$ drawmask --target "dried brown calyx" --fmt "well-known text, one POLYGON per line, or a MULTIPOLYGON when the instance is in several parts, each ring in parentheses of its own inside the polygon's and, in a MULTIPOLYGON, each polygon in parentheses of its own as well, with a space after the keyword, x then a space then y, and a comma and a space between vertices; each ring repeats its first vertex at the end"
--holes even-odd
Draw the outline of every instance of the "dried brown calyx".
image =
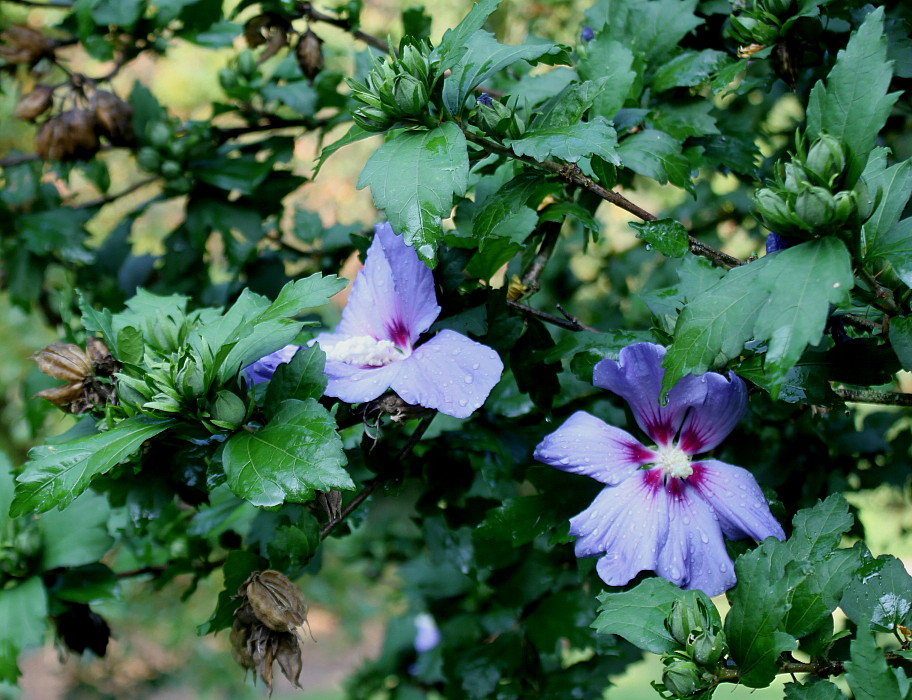
POLYGON ((34 396, 47 399, 62 410, 75 414, 81 414, 97 406, 116 403, 115 388, 110 378, 119 368, 107 347, 101 340, 91 337, 86 340, 86 350, 74 344, 55 342, 34 354, 32 358, 38 365, 40 371, 57 379, 66 380, 66 384, 39 392, 34 396))
POLYGON ((265 49, 258 58, 258 62, 262 63, 276 54, 280 49, 288 44, 287 34, 291 29, 291 25, 285 17, 276 13, 267 12, 249 19, 244 27, 244 35, 248 46, 252 49, 265 45, 265 49))
POLYGON ((54 40, 47 37, 38 31, 22 25, 15 25, 0 33, 0 57, 10 64, 25 65, 33 65, 37 63, 43 58, 52 55, 56 44, 54 40))
POLYGON ((237 596, 243 601, 236 612, 230 638, 233 657, 243 668, 251 670, 265 682, 271 693, 273 678, 273 664, 277 661, 285 677, 298 688, 302 665, 301 655, 307 622, 307 606, 299 589, 292 581, 278 571, 268 570, 252 573, 239 588, 237 596))
POLYGON ((20 98, 15 108, 14 112, 16 117, 24 120, 33 121, 49 109, 53 103, 53 88, 46 85, 38 85, 31 92, 27 93, 20 98))
POLYGON ((298 63, 305 76, 312 82, 316 76, 324 68, 324 58, 322 50, 322 40, 313 31, 309 30, 301 35, 296 46, 295 52, 298 63))
POLYGON ((100 145, 96 129, 95 114, 87 109, 78 108, 69 110, 48 120, 40 126, 36 134, 36 151, 41 159, 65 161, 70 160, 88 160, 98 152, 100 145))
POLYGON ((129 104, 115 95, 104 90, 95 90, 91 97, 96 133, 108 139, 113 146, 128 146, 135 143, 135 136, 132 124, 133 110, 129 104))

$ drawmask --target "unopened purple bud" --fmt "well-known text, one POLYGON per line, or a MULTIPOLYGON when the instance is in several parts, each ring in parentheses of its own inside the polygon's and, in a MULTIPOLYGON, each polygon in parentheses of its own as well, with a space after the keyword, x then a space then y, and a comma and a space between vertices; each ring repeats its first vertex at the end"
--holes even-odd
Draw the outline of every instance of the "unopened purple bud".
POLYGON ((778 234, 771 231, 766 241, 766 253, 768 254, 780 251, 793 246, 800 242, 799 240, 792 237, 778 234))
POLYGON ((492 107, 493 103, 491 96, 486 93, 482 93, 476 98, 476 102, 486 107, 492 107))
POLYGON ((414 642, 414 647, 417 653, 422 653, 431 650, 439 644, 441 637, 440 632, 433 617, 427 613, 420 613, 415 618, 414 622, 416 629, 416 634, 414 642))
POLYGON ((586 26, 581 29, 581 39, 586 42, 590 41, 595 38, 595 33, 591 27, 586 26))

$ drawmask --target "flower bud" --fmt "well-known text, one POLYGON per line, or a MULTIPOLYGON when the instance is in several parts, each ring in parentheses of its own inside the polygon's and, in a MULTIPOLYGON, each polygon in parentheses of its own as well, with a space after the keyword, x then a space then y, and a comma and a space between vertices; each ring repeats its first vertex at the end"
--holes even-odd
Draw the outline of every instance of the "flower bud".
POLYGON ((703 623, 703 618, 698 609, 694 606, 688 605, 683 599, 678 599, 674 603, 670 614, 665 623, 666 627, 673 637, 678 643, 683 645, 687 643, 690 633, 695 630, 702 629, 703 623))
POLYGON ((856 194, 852 191, 840 191, 833 196, 834 204, 833 225, 839 226, 848 221, 856 212, 856 194))
POLYGON ((244 401, 231 391, 222 389, 217 393, 211 405, 211 415, 214 423, 220 427, 230 429, 234 429, 241 425, 246 418, 247 412, 247 407, 244 401))
POLYGON ((789 236, 777 234, 776 232, 771 231, 766 240, 766 253, 768 254, 780 251, 800 243, 800 240, 789 236))
POLYGON ((755 206, 759 215, 770 228, 786 229, 792 226, 792 216, 784 199, 777 193, 769 188, 764 188, 757 191, 754 196, 754 200, 755 206))
POLYGON ((809 186, 802 190, 796 198, 794 206, 795 213, 802 222, 807 230, 813 230, 828 226, 832 222, 835 206, 834 198, 827 189, 815 186, 809 186))
POLYGON ((44 85, 38 85, 30 92, 22 96, 15 107, 15 116, 21 119, 32 121, 45 112, 52 106, 53 100, 53 90, 50 86, 44 85))
POLYGON ((316 76, 324 67, 324 58, 322 50, 322 39, 312 31, 310 30, 301 35, 296 46, 295 53, 298 63, 304 75, 312 82, 316 76))
POLYGON ((846 163, 844 149, 840 141, 826 134, 822 134, 814 143, 809 150, 805 163, 806 170, 818 176, 822 183, 828 186, 842 174, 846 163))
POLYGON ((809 179, 803 168, 798 164, 794 162, 789 162, 784 165, 785 177, 784 186, 787 191, 793 194, 798 194, 803 190, 803 185, 809 181, 809 179))
POLYGON ((249 50, 244 50, 239 55, 237 61, 238 73, 242 76, 248 79, 254 77, 257 69, 257 65, 256 60, 253 55, 249 50))
POLYGON ((859 179, 853 190, 856 195, 855 201, 856 203, 859 223, 864 223, 871 217, 877 203, 867 184, 863 179, 859 179))
POLYGON ((411 45, 406 45, 399 60, 399 64, 404 71, 413 76, 421 82, 426 84, 429 78, 430 68, 428 56, 419 49, 411 45))
POLYGON ((153 148, 147 146, 139 149, 137 153, 136 158, 138 165, 145 170, 152 172, 157 172, 160 168, 162 164, 162 158, 158 151, 153 148))
POLYGON ((709 631, 704 631, 694 635, 687 645, 688 651, 696 662, 703 666, 715 666, 719 661, 728 651, 726 642, 721 634, 717 635, 709 631))
POLYGON ((767 12, 779 18, 789 15, 793 8, 794 0, 762 0, 762 6, 767 12))
POLYGON ((595 38, 595 34, 592 28, 585 25, 581 30, 580 37, 583 42, 588 42, 595 38))
POLYGON ((96 90, 92 97, 94 104, 94 115, 99 133, 108 138, 112 145, 119 146, 133 145, 135 137, 132 124, 133 109, 128 103, 109 92, 102 90, 96 90))
POLYGON ((417 117, 425 110, 428 99, 427 89, 424 84, 410 74, 401 74, 394 77, 392 94, 396 108, 401 116, 417 117))
POLYGON ((23 25, 15 25, 0 33, 0 55, 8 64, 27 65, 33 65, 45 57, 52 55, 55 45, 54 41, 35 30, 23 25))
POLYGON ((148 126, 146 130, 148 139, 151 145, 159 149, 164 148, 169 144, 172 139, 172 132, 170 126, 164 122, 154 122, 148 126))
POLYGON ((367 131, 376 132, 381 132, 387 130, 392 125, 394 120, 388 116, 385 112, 380 109, 372 107, 363 107, 356 110, 353 114, 353 118, 356 123, 367 131))
POLYGON ((674 657, 663 671, 662 682, 669 691, 678 696, 684 696, 693 695, 704 686, 701 676, 701 671, 695 663, 674 657))

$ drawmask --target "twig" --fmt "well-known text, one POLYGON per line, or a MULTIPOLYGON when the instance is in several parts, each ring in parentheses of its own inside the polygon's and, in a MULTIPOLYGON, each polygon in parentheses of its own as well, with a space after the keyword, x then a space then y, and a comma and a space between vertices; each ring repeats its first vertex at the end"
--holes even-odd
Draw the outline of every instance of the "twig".
POLYGON ((597 333, 601 332, 596 329, 582 323, 574 317, 568 314, 558 305, 558 309, 565 315, 565 319, 560 317, 534 308, 518 302, 508 299, 507 304, 521 312, 540 319, 541 320, 574 332, 587 331, 597 333))
MULTIPOLYGON (((321 539, 325 539, 331 531, 343 521, 382 485, 386 483, 386 479, 376 478, 366 484, 364 488, 344 507, 337 518, 324 524, 321 530, 321 539)), ((436 414, 436 410, 429 415, 425 416, 413 432, 406 443, 397 454, 393 461, 398 464, 408 455, 423 436, 436 414)))
POLYGON ((912 406, 912 394, 899 392, 887 392, 865 389, 856 389, 834 388, 834 393, 845 401, 859 403, 901 406, 912 406))
MULTIPOLYGON (((652 221, 658 219, 655 215, 643 209, 623 196, 600 185, 584 174, 577 165, 548 160, 539 161, 527 156, 519 156, 509 149, 473 133, 463 128, 466 139, 480 146, 489 152, 515 159, 551 172, 571 184, 581 187, 644 221, 652 221)), ((724 253, 706 244, 692 236, 689 236, 690 252, 708 259, 718 265, 728 269, 742 265, 744 261, 724 253)))
POLYGON ((538 252, 521 280, 528 293, 533 293, 539 289, 539 280, 547 264, 554 252, 559 236, 561 223, 549 221, 542 224, 544 235, 538 252))
MULTIPOLYGON (((357 39, 361 40, 377 49, 385 52, 390 49, 387 43, 354 27, 352 23, 348 20, 329 16, 322 13, 313 8, 314 7, 308 2, 301 5, 300 10, 308 20, 326 23, 338 27, 351 34, 357 39)), ((393 51, 395 54, 395 47, 393 51)))
POLYGON ((82 203, 72 208, 77 210, 84 209, 88 209, 104 205, 134 192, 141 188, 153 183, 158 180, 157 175, 137 182, 120 192, 103 196, 82 203))
POLYGON ((16 156, 11 156, 0 160, 0 168, 6 167, 10 167, 37 160, 39 160, 39 156, 35 153, 30 154, 24 154, 16 156))
POLYGON ((871 332, 880 331, 884 330, 883 324, 868 319, 864 317, 853 314, 846 314, 839 317, 846 323, 860 330, 871 332))
POLYGON ((46 2, 37 2, 33 0, 6 0, 4 1, 26 6, 38 8, 61 9, 69 9, 73 7, 72 3, 66 2, 56 2, 49 0, 46 2))
POLYGON ((858 271, 860 276, 870 288, 874 297, 875 305, 886 313, 892 316, 896 316, 903 315, 903 310, 895 301, 892 291, 887 288, 881 286, 870 272, 861 266, 858 271))

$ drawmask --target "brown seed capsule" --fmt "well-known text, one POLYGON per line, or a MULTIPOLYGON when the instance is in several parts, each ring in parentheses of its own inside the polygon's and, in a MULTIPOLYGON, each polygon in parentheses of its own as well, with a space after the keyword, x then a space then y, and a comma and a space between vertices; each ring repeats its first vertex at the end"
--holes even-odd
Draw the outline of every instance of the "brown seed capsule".
POLYGON ((232 657, 240 666, 246 670, 250 670, 255 668, 254 661, 248 649, 248 644, 251 634, 251 628, 236 619, 232 627, 229 639, 230 640, 232 657))
POLYGON ((91 360, 84 350, 75 344, 55 342, 40 350, 31 357, 37 364, 40 371, 54 378, 74 382, 83 381, 92 371, 91 360))
POLYGON ((278 662, 284 676, 297 688, 301 688, 299 680, 303 664, 302 665, 301 649, 295 637, 288 633, 279 634, 277 648, 275 653, 275 657, 278 662))
POLYGON ((306 624, 307 607, 299 588, 289 579, 278 571, 268 570, 251 574, 246 583, 246 592, 247 600, 258 620, 271 629, 280 632, 292 632, 306 624))
MULTIPOLYGON (((75 382, 43 390, 33 395, 37 398, 44 398, 63 410, 70 410, 71 405, 79 400, 83 393, 84 389, 84 382, 75 382)), ((74 413, 78 413, 83 411, 69 411, 74 413)))
POLYGON ((309 30, 301 35, 296 47, 295 52, 298 63, 304 75, 312 82, 316 76, 324 68, 324 58, 322 50, 322 41, 313 31, 309 30))
POLYGON ((62 123, 61 118, 59 116, 49 119, 39 126, 35 138, 35 147, 37 155, 43 160, 60 160, 62 152, 59 142, 58 134, 62 123))
POLYGON ((253 629, 247 644, 248 651, 253 661, 255 671, 263 680, 271 692, 273 675, 273 665, 278 644, 277 634, 262 625, 257 625, 253 629))
POLYGON ((52 54, 55 46, 55 41, 35 30, 23 25, 15 25, 0 33, 0 57, 10 64, 20 64, 33 65, 43 58, 52 54))
POLYGON ((106 345, 103 341, 90 335, 86 340, 86 349, 85 354, 89 359, 95 374, 105 376, 111 376, 119 369, 115 359, 106 345))
POLYGON ((38 85, 30 92, 22 96, 18 102, 15 109, 15 116, 23 120, 33 121, 51 107, 53 102, 53 90, 50 86, 44 85, 38 85))
POLYGON ((103 90, 96 90, 92 96, 96 129, 98 134, 107 138, 114 146, 125 146, 132 145, 135 141, 135 136, 132 124, 133 109, 128 103, 111 93, 103 90))
POLYGON ((65 151, 64 160, 87 160, 94 156, 100 147, 96 130, 96 121, 93 112, 86 109, 72 109, 62 114, 63 124, 63 133, 61 138, 65 151))

